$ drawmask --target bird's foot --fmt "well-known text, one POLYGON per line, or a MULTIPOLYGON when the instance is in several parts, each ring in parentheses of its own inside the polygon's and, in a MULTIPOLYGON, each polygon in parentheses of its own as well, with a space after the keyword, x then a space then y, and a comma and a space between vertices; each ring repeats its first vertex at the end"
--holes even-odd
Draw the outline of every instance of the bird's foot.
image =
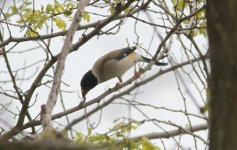
POLYGON ((141 73, 137 71, 134 71, 134 76, 136 79, 140 78, 141 79, 140 75, 141 77, 141 73))
POLYGON ((82 107, 85 103, 84 99, 83 101, 82 101, 79 103, 79 107, 82 107))
POLYGON ((121 88, 121 84, 120 83, 116 83, 115 87, 114 87, 118 92, 121 88))
POLYGON ((85 103, 86 99, 86 97, 83 97, 82 101, 81 102, 81 103, 85 103))
POLYGON ((80 103, 79 102, 79 106, 83 105, 86 101, 86 97, 83 97, 80 103))
POLYGON ((134 66, 134 76, 136 79, 140 78, 141 80, 141 78, 140 75, 141 77, 140 68, 138 72, 137 70, 136 63, 134 66))

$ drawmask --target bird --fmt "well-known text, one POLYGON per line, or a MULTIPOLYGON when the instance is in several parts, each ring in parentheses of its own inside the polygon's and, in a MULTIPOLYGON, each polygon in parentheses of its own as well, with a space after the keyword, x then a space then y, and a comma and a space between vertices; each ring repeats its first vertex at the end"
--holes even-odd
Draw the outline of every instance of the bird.
MULTIPOLYGON (((148 63, 152 60, 148 58, 141 55, 134 51, 139 47, 137 46, 130 46, 123 48, 115 50, 114 50, 106 54, 101 57, 96 61, 91 69, 85 73, 81 80, 80 84, 81 86, 81 91, 82 97, 85 102, 86 98, 86 95, 88 92, 99 84, 109 80, 116 77, 118 78, 120 83, 122 83, 122 78, 123 74, 136 64, 138 62, 144 62, 148 63)), ((155 62, 155 65, 159 66, 163 66, 167 65, 167 63, 159 62, 155 62)), ((136 69, 134 71, 134 76, 138 76, 136 69)), ((120 84, 118 83, 117 82, 116 86, 120 84)))

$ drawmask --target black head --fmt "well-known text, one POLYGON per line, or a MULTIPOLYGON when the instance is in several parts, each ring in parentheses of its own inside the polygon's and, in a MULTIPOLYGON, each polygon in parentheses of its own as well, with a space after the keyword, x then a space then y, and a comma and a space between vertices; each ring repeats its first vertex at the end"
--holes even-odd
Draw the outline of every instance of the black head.
POLYGON ((98 81, 94 74, 93 74, 91 70, 90 70, 85 74, 84 75, 82 79, 81 80, 81 84, 80 82, 81 86, 81 89, 82 97, 85 99, 86 94, 98 84, 98 81))

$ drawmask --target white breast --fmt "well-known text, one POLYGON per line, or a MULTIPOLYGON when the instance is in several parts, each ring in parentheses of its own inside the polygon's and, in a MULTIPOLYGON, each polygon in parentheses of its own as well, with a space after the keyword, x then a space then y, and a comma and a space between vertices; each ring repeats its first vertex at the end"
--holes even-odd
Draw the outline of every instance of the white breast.
POLYGON ((132 53, 120 60, 119 61, 114 59, 114 60, 109 61, 105 63, 103 68, 102 75, 103 76, 102 79, 103 80, 102 82, 109 80, 115 77, 120 77, 127 71, 132 67, 134 66, 136 62, 141 61, 142 59, 140 55, 134 52, 132 53))

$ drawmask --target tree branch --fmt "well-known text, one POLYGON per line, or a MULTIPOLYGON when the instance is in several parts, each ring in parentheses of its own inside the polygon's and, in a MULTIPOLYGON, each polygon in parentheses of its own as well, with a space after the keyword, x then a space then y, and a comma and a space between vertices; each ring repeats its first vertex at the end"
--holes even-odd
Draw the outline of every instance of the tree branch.
MULTIPOLYGON (((44 35, 38 35, 31 37, 12 37, 12 36, 5 40, 0 43, 0 47, 7 45, 12 42, 23 42, 35 40, 39 40, 50 39, 61 36, 65 36, 67 33, 69 29, 66 29, 68 30, 53 33, 44 35)), ((128 13, 117 15, 116 16, 113 20, 118 20, 124 18, 128 16, 133 15, 146 7, 150 2, 150 0, 140 7, 135 9, 132 11, 128 13)), ((77 30, 78 31, 85 29, 93 28, 97 28, 98 25, 99 27, 101 22, 105 22, 109 17, 108 18, 102 19, 94 22, 79 26, 77 30)))
POLYGON ((52 128, 51 119, 52 112, 55 105, 57 101, 58 93, 60 86, 61 82, 61 78, 65 67, 65 64, 66 58, 69 53, 72 46, 72 43, 73 37, 78 27, 80 22, 85 8, 89 3, 90 0, 83 0, 78 3, 78 7, 76 12, 74 16, 70 27, 66 35, 65 43, 64 44, 60 53, 59 58, 58 56, 58 61, 54 75, 53 83, 52 88, 49 95, 46 105, 46 114, 41 116, 43 117, 40 119, 42 120, 42 124, 44 124, 44 130, 46 129, 50 129, 52 128))
POLYGON ((176 136, 183 134, 189 134, 191 132, 195 132, 208 129, 208 125, 206 124, 198 124, 200 125, 195 125, 190 128, 191 127, 188 127, 180 129, 172 130, 164 132, 156 132, 142 135, 134 137, 133 137, 129 140, 134 141, 138 141, 145 137, 146 138, 147 138, 151 140, 153 139, 168 138, 176 136))

